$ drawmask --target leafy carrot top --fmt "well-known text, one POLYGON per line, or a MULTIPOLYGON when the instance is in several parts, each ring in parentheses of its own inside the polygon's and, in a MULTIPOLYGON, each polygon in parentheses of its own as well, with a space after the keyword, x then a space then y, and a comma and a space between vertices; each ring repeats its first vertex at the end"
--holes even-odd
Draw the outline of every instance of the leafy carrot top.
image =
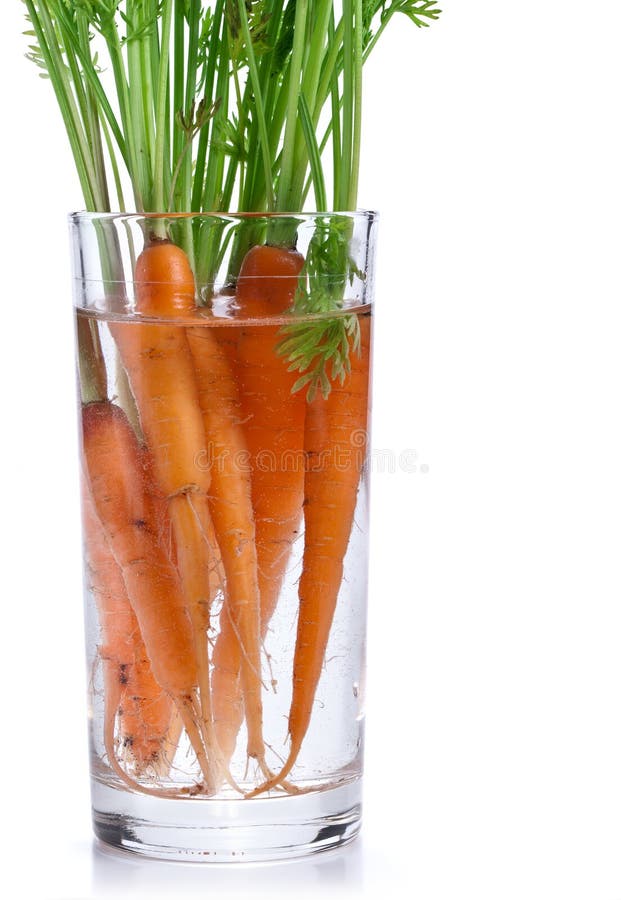
MULTIPOLYGON (((390 21, 400 13, 421 29, 441 14, 435 0, 144 0, 25 0, 31 45, 28 54, 50 81, 60 108, 88 210, 124 212, 128 205, 138 212, 299 212, 310 206, 320 211, 356 209, 361 141, 362 69, 390 21)), ((340 326, 312 326, 292 335, 290 363, 301 372, 302 384, 323 388, 347 367, 346 340, 355 339, 351 322, 344 318, 340 326)), ((213 237, 188 223, 179 227, 173 238, 187 253, 200 285, 214 282, 223 258, 223 248, 213 237)), ((347 237, 337 222, 328 236, 322 223, 308 261, 307 284, 315 287, 328 261, 341 274, 347 269, 347 237)), ((340 309, 343 293, 334 286, 315 295, 299 293, 295 311, 328 312, 340 309)), ((268 232, 252 232, 252 241, 293 244, 296 233, 268 232)), ((252 242, 241 226, 231 257, 237 266, 252 242)))

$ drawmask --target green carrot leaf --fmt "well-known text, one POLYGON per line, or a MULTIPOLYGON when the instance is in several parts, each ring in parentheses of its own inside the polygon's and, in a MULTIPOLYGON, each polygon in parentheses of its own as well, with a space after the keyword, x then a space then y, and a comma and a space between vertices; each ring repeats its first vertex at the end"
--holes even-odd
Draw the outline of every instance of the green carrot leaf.
POLYGON ((344 294, 347 283, 360 274, 349 256, 349 243, 351 231, 351 221, 347 216, 317 219, 293 307, 293 316, 307 319, 281 327, 281 338, 276 351, 289 362, 288 370, 301 373, 293 388, 294 392, 306 388, 309 402, 316 396, 318 389, 325 396, 329 395, 331 382, 337 379, 342 382, 350 369, 350 353, 359 350, 359 323, 356 315, 345 311, 344 294))

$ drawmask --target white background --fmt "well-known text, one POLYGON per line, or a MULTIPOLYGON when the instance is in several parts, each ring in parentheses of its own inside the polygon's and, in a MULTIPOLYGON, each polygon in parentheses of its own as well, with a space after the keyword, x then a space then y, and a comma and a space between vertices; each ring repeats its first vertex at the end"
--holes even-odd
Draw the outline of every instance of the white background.
POLYGON ((87 782, 71 323, 65 212, 82 205, 50 88, 22 58, 21 3, 4 3, 0 31, 1 138, 1 396, 2 666, 2 882, 18 877, 10 896, 70 900, 105 897, 310 895, 483 900, 617 900, 621 895, 621 450, 620 414, 621 6, 613 1, 544 0, 534 4, 481 0, 474 4, 446 0, 443 20, 424 32, 397 19, 368 66, 361 204, 382 209, 378 283, 374 442, 379 449, 416 450, 428 473, 375 473, 370 607, 368 743, 364 836, 351 850, 303 864, 239 870, 208 870, 106 857, 91 846, 87 782))

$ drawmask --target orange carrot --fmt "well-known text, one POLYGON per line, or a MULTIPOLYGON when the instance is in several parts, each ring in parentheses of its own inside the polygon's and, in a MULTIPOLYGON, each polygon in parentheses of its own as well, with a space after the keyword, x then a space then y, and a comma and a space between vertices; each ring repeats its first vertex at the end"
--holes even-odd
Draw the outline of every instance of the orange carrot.
POLYGON ((161 762, 172 721, 173 706, 169 698, 162 690, 154 679, 144 644, 141 649, 136 645, 132 668, 126 672, 118 710, 122 745, 136 761, 138 774, 142 772, 150 765, 156 765, 161 762))
POLYGON ((252 792, 252 796, 281 784, 295 764, 308 728, 343 575, 343 562, 350 538, 362 465, 366 456, 369 385, 370 317, 360 319, 361 340, 360 353, 350 352, 351 371, 342 384, 335 380, 326 399, 320 394, 308 406, 305 428, 305 449, 307 456, 304 508, 305 542, 302 574, 299 585, 299 615, 293 671, 293 693, 289 717, 290 748, 287 760, 279 774, 252 792))
MULTIPOLYGON (((141 450, 134 432, 121 409, 106 401, 84 405, 82 412, 84 473, 95 511, 115 560, 121 571, 125 587, 143 639, 154 677, 162 689, 171 697, 178 709, 205 778, 209 781, 210 771, 196 722, 195 701, 198 679, 191 623, 177 574, 157 539, 158 521, 149 492, 145 489, 141 450)), ((109 731, 110 719, 108 719, 107 745, 109 756, 113 737, 109 731)), ((149 793, 160 793, 139 786, 129 779, 131 786, 149 793)), ((128 780, 123 770, 117 767, 118 774, 128 780)))
POLYGON ((138 775, 150 765, 158 762, 172 719, 173 703, 154 678, 135 615, 128 598, 121 571, 112 553, 101 524, 97 518, 87 486, 83 484, 82 503, 87 565, 91 587, 97 608, 103 642, 99 654, 103 664, 105 721, 110 728, 109 719, 118 719, 119 742, 133 760, 138 775))
MULTIPOLYGON (((246 518, 243 531, 236 539, 234 522, 226 518, 236 504, 229 501, 207 507, 212 475, 204 462, 208 450, 205 420, 216 442, 228 441, 231 429, 227 425, 228 409, 218 406, 218 392, 210 399, 207 417, 201 409, 196 377, 188 340, 189 329, 176 324, 159 324, 111 325, 137 404, 142 429, 152 454, 156 479, 167 499, 179 570, 193 623, 206 745, 217 768, 232 783, 219 747, 212 720, 208 653, 204 625, 210 601, 207 521, 212 515, 229 587, 231 615, 244 651, 244 690, 249 726, 249 754, 263 761, 262 716, 258 596, 256 586, 256 567, 249 556, 253 543, 252 520, 246 518)), ((138 311, 151 316, 189 316, 195 314, 193 274, 184 251, 166 240, 149 243, 138 259, 135 275, 138 311)))
MULTIPOLYGON (((207 519, 207 496, 210 485, 209 472, 196 462, 205 451, 206 442, 192 363, 184 328, 174 324, 154 323, 111 323, 110 328, 120 353, 137 406, 142 430, 153 459, 153 471, 159 488, 166 497, 178 569, 192 624, 202 714, 201 727, 212 767, 211 784, 217 784, 220 759, 212 724, 208 647, 204 627, 206 610, 210 604, 208 547, 203 527, 207 519)), ((170 241, 155 241, 148 244, 137 259, 135 270, 137 311, 150 317, 183 315, 194 306, 194 278, 186 254, 170 241)))
MULTIPOLYGON (((267 628, 275 608, 292 545, 298 534, 302 509, 304 472, 303 459, 303 426, 306 407, 303 392, 291 393, 297 376, 287 370, 287 364, 275 351, 280 337, 278 326, 261 325, 242 329, 238 346, 238 371, 246 436, 252 473, 252 496, 255 515, 263 630, 267 628)), ((280 315, 291 307, 304 260, 298 252, 270 247, 259 247, 249 252, 250 264, 242 266, 236 301, 245 315, 280 315)))
MULTIPOLYGON (((216 329, 220 344, 231 343, 231 335, 236 334, 234 358, 240 393, 241 409, 239 415, 243 421, 252 489, 261 613, 261 633, 264 637, 276 605, 291 547, 298 531, 303 499, 303 427, 305 404, 303 395, 290 393, 297 376, 287 372, 286 363, 275 352, 278 336, 278 325, 262 325, 216 329)), ((263 245, 250 249, 242 264, 236 288, 236 315, 245 319, 281 315, 291 307, 304 260, 300 254, 292 250, 263 245)), ((239 675, 242 653, 236 631, 224 616, 213 654, 213 703, 217 734, 225 755, 232 756, 243 715, 239 675)))
POLYGON ((293 302, 304 262, 304 257, 294 249, 266 244, 255 246, 248 251, 241 265, 236 285, 236 303, 237 315, 248 318, 280 315, 289 310, 293 302))
MULTIPOLYGON (((225 579, 220 552, 215 535, 215 531, 208 507, 202 506, 200 512, 204 514, 204 518, 201 522, 201 527, 208 550, 208 566, 209 598, 207 603, 201 605, 205 633, 211 629, 210 612, 212 602, 224 588, 225 579)), ((145 448, 144 457, 144 463, 146 475, 146 485, 150 492, 157 511, 159 526, 159 538, 176 568, 177 556, 168 510, 168 503, 166 498, 159 487, 154 471, 152 458, 145 448)))
MULTIPOLYGON (((167 500, 159 488, 154 474, 151 454, 143 447, 143 460, 146 488, 153 502, 158 525, 158 539, 176 570, 177 568, 177 555, 168 510, 167 500)), ((212 602, 224 589, 224 576, 220 555, 211 518, 208 514, 206 520, 201 523, 208 548, 209 558, 209 600, 201 608, 204 632, 206 633, 211 629, 210 612, 212 602)), ((174 756, 183 728, 183 724, 177 712, 171 722, 165 740, 169 756, 169 760, 162 759, 163 765, 157 764, 157 772, 166 771, 167 763, 174 756)), ((133 396, 130 402, 134 405, 133 396)))
POLYGON ((207 633, 213 629, 211 619, 213 603, 219 596, 223 601, 226 587, 226 577, 221 554, 212 517, 208 506, 206 510, 207 515, 202 524, 202 528, 208 549, 209 558, 208 573, 209 599, 203 610, 204 626, 207 633))
MULTIPOLYGON (((242 688, 248 731, 248 757, 256 758, 265 771, 262 726, 260 634, 260 612, 254 520, 251 497, 250 473, 245 468, 246 445, 240 422, 240 403, 236 385, 226 352, 209 326, 188 329, 188 337, 196 371, 200 403, 206 433, 209 437, 209 465, 211 472, 210 511, 221 554, 227 585, 226 601, 221 614, 221 620, 235 637, 235 643, 240 655, 242 688)), ((218 740, 226 736, 219 733, 217 724, 220 710, 214 710, 218 740)), ((228 746, 220 744, 226 758, 231 758, 228 746)))

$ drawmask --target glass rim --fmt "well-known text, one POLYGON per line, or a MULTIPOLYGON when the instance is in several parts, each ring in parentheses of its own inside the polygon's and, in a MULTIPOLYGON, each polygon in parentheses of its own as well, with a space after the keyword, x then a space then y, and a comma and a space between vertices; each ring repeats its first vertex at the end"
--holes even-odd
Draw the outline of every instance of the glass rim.
POLYGON ((207 212, 167 212, 163 213, 153 212, 102 212, 83 210, 70 212, 67 217, 71 224, 107 220, 161 220, 212 219, 232 222, 256 219, 268 220, 291 219, 299 219, 303 221, 310 221, 321 218, 336 218, 365 219, 371 222, 378 220, 380 216, 379 210, 359 208, 355 210, 341 211, 266 212, 245 211, 207 212))
MULTIPOLYGON (((158 213, 77 211, 69 214, 68 223, 73 252, 74 305, 76 309, 106 314, 112 310, 120 316, 142 321, 149 319, 135 309, 136 287, 134 249, 131 238, 150 240, 149 233, 164 229, 170 240, 176 240, 171 234, 185 222, 188 228, 192 225, 202 234, 226 232, 226 237, 246 226, 267 232, 260 241, 278 247, 281 230, 287 247, 301 247, 302 254, 306 254, 306 245, 317 232, 334 226, 351 236, 350 251, 357 261, 343 259, 343 271, 337 271, 341 266, 329 264, 326 269, 312 274, 314 288, 330 289, 343 283, 343 297, 339 309, 353 312, 373 303, 373 264, 378 213, 374 210, 360 209, 348 212, 243 212, 158 213), (110 248, 101 244, 106 235, 120 237, 121 246, 111 248, 118 265, 105 267, 101 261, 110 248)), ((231 319, 231 312, 223 301, 234 298, 236 286, 246 278, 270 284, 296 282, 296 290, 308 288, 310 276, 305 266, 301 272, 275 275, 263 271, 248 276, 231 274, 228 257, 221 257, 215 271, 192 264, 197 307, 209 308, 214 318, 231 319)), ((148 281, 149 286, 171 284, 152 273, 157 277, 148 281)), ((277 313, 267 310, 260 320, 272 319, 277 313)))

